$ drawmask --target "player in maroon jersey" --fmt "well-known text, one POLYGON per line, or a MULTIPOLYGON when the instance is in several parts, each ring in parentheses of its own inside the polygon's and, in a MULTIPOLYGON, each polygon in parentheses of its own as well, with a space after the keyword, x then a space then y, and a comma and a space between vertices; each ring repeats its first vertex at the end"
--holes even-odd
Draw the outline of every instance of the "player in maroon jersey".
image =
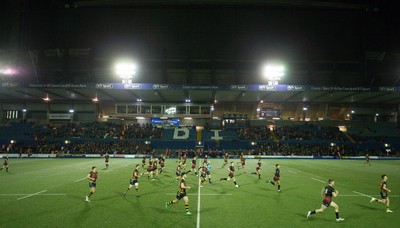
POLYGON ((276 164, 275 175, 274 173, 273 181, 268 180, 267 183, 270 183, 275 186, 276 185, 277 185, 278 191, 279 192, 281 192, 280 185, 280 168, 279 164, 276 164))
POLYGON ((109 168, 109 161, 110 157, 107 152, 106 155, 103 157, 105 158, 105 162, 106 168, 109 168))
POLYGON ((388 193, 392 191, 389 188, 388 190, 387 183, 388 178, 385 174, 381 176, 382 179, 380 183, 380 194, 382 199, 371 198, 370 203, 374 202, 378 202, 384 204, 386 204, 386 212, 390 213, 394 212, 389 208, 390 203, 389 196, 388 198, 388 193))
POLYGON ((203 187, 203 183, 205 182, 207 175, 207 168, 206 170, 207 163, 205 162, 203 162, 203 164, 200 168, 199 166, 199 171, 201 179, 200 187, 203 187))
POLYGON ((238 189, 239 186, 236 181, 235 177, 234 176, 235 169, 233 160, 230 165, 229 170, 228 178, 221 178, 220 181, 225 180, 230 181, 228 180, 233 179, 235 187, 237 187, 238 189))
POLYGON ((142 161, 142 168, 145 168, 146 164, 146 156, 143 156, 142 161))
POLYGON ((258 160, 258 162, 256 166, 256 172, 252 172, 251 174, 256 174, 260 177, 258 178, 261 179, 261 164, 262 166, 261 160, 258 160))
POLYGON ((3 166, 4 167, 0 168, 0 171, 4 169, 5 167, 7 173, 9 168, 8 165, 9 167, 9 158, 7 154, 4 159, 3 166))
POLYGON ((191 162, 191 171, 194 171, 195 175, 198 176, 196 168, 197 162, 197 156, 195 156, 191 162))
POLYGON ((92 170, 87 176, 88 181, 89 179, 89 185, 90 189, 89 193, 86 197, 86 202, 92 202, 88 199, 96 192, 96 182, 99 177, 98 178, 98 174, 96 166, 94 166, 93 165, 92 170))
POLYGON ((313 211, 308 211, 307 216, 308 219, 311 215, 318 213, 322 213, 326 208, 330 206, 334 207, 336 216, 336 221, 344 221, 344 219, 339 217, 339 207, 336 203, 332 201, 332 197, 336 197, 339 193, 338 191, 334 189, 334 185, 335 183, 333 179, 329 179, 328 181, 328 185, 321 191, 322 197, 323 199, 322 204, 320 209, 317 209, 313 211))
POLYGON ((159 160, 159 166, 160 164, 159 173, 161 174, 163 171, 165 167, 165 159, 162 155, 159 160))
POLYGON ((177 204, 182 198, 185 202, 185 205, 186 215, 191 215, 191 213, 189 210, 189 199, 186 192, 186 189, 190 189, 190 186, 187 186, 186 180, 187 174, 188 173, 182 172, 181 174, 181 178, 180 187, 177 193, 176 198, 176 199, 166 202, 165 206, 167 210, 168 208, 168 206, 172 204, 177 204))
POLYGON ((182 174, 181 170, 181 166, 179 163, 176 169, 176 175, 175 182, 179 182, 178 181, 181 176, 181 172, 182 174))
POLYGON ((139 173, 139 169, 140 165, 138 164, 137 164, 134 171, 133 170, 132 176, 130 180, 130 184, 128 188, 127 188, 123 194, 124 194, 124 196, 126 195, 128 191, 132 189, 133 186, 135 186, 136 194, 139 198, 138 191, 139 189, 139 185, 138 180, 140 176, 139 173))
POLYGON ((222 165, 222 169, 223 168, 228 164, 228 156, 229 158, 228 153, 225 153, 223 157, 224 161, 222 165))

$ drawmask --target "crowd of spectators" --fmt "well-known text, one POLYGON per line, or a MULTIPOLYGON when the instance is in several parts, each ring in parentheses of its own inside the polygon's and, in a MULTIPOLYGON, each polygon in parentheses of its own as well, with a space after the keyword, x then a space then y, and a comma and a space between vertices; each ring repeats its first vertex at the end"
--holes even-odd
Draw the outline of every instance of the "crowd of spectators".
POLYGON ((312 135, 312 131, 309 129, 305 129, 298 126, 282 126, 280 127, 276 127, 274 130, 275 135, 279 138, 278 139, 282 141, 287 140, 300 140, 298 141, 306 140, 310 140, 312 135))
POLYGON ((32 135, 36 140, 46 139, 69 138, 101 138, 124 139, 156 139, 162 137, 162 129, 154 127, 149 124, 142 125, 136 124, 123 124, 105 123, 93 122, 95 123, 82 124, 78 124, 72 123, 64 125, 44 125, 41 129, 37 129, 32 135))
POLYGON ((264 126, 260 127, 258 127, 242 128, 237 130, 237 134, 239 139, 242 140, 265 140, 272 139, 271 132, 270 134, 270 129, 264 126))
MULTIPOLYGON (((3 145, 1 153, 27 153, 50 154, 54 153, 61 154, 102 154, 106 153, 139 154, 147 154, 151 153, 153 149, 148 145, 143 142, 144 140, 161 139, 163 134, 163 129, 155 127, 149 124, 140 125, 138 124, 122 124, 93 122, 95 123, 76 124, 74 123, 59 125, 43 125, 35 126, 31 123, 29 128, 36 129, 31 133, 32 142, 26 145, 22 142, 15 144, 3 145), (65 144, 65 140, 70 141, 65 144)), ((286 156, 295 155, 312 155, 323 156, 334 155, 339 152, 341 155, 358 156, 363 155, 367 153, 366 149, 360 149, 363 142, 378 142, 386 143, 387 137, 370 137, 354 134, 350 135, 357 143, 351 143, 348 137, 336 127, 323 127, 311 124, 305 124, 303 125, 295 125, 275 127, 271 132, 269 128, 264 126, 260 127, 251 127, 241 128, 236 130, 236 136, 233 140, 254 140, 258 141, 254 149, 253 154, 275 155, 282 155, 286 156), (332 146, 329 142, 336 142, 339 146, 332 146)), ((372 155, 385 155, 385 148, 368 151, 372 155)), ((222 151, 205 151, 211 157, 221 157, 222 151)), ((27 134, 22 131, 21 134, 27 134)))

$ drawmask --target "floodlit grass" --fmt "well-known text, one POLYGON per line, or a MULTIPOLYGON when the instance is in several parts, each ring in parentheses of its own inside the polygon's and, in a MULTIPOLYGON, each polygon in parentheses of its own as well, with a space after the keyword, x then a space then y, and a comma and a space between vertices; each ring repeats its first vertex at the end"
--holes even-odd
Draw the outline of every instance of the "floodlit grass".
POLYGON ((166 160, 166 170, 154 181, 148 180, 146 176, 139 178, 140 197, 136 197, 134 190, 130 191, 125 198, 120 194, 129 186, 129 180, 135 164, 141 164, 140 159, 110 159, 110 169, 104 169, 104 159, 11 159, 10 174, 2 170, 0 174, 0 227, 196 227, 199 215, 200 227, 328 227, 333 226, 356 227, 396 227, 400 217, 399 197, 400 191, 400 161, 372 161, 372 167, 364 165, 364 161, 332 160, 263 160, 262 179, 250 174, 254 171, 257 160, 247 160, 246 173, 242 170, 236 171, 236 179, 240 187, 236 189, 232 181, 218 181, 222 177, 227 177, 227 168, 221 169, 222 159, 211 160, 212 170, 212 184, 205 183, 198 198, 198 178, 191 172, 188 177, 190 208, 193 215, 185 216, 184 201, 165 209, 165 201, 174 199, 179 185, 173 181, 175 177, 176 160, 166 160), (340 216, 347 220, 337 224, 333 208, 328 208, 324 213, 314 215, 307 221, 306 212, 320 207, 321 201, 320 191, 325 186, 327 178, 334 178, 339 195, 334 201, 340 206, 340 216), (354 191, 368 195, 379 195, 379 181, 382 174, 389 175, 388 186, 391 191, 391 208, 395 213, 386 213, 384 204, 369 203, 370 198, 359 194, 354 191), (91 169, 92 165, 97 165, 100 177, 97 183, 97 191, 91 198, 91 204, 83 201, 89 189, 87 181, 83 179, 91 169), (264 182, 272 178, 276 162, 281 164, 281 175, 282 193, 278 193, 276 187, 264 182), (198 202, 200 198, 200 211, 198 211, 198 202))

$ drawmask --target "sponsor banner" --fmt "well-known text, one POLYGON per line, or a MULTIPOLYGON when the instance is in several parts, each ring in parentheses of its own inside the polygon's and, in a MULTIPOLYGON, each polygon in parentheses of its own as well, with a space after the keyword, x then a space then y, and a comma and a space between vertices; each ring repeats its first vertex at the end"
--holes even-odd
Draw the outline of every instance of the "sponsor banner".
POLYGON ((85 158, 85 155, 83 154, 84 155, 80 154, 63 154, 65 155, 60 155, 57 157, 62 158, 85 158))
POLYGON ((350 87, 332 86, 311 86, 310 89, 310 91, 332 91, 351 92, 376 92, 377 90, 376 88, 372 87, 350 87))
POLYGON ((18 82, 2 82, 0 85, 2 86, 0 87, 6 88, 21 87, 21 84, 18 82))
POLYGON ((86 154, 85 157, 90 158, 101 158, 101 155, 99 154, 86 154))
MULTIPOLYGON (((18 158, 19 156, 19 154, 0 154, 0 158, 4 158, 8 155, 9 158, 18 158)), ((24 156, 27 157, 27 156, 28 155, 24 156)), ((1 164, 2 166, 2 163, 1 164)))
POLYGON ((89 87, 88 84, 72 84, 68 83, 62 84, 45 83, 41 84, 39 83, 35 83, 37 84, 29 84, 28 87, 31 88, 87 88, 89 87))
POLYGON ((114 157, 117 158, 125 158, 126 155, 122 154, 115 154, 114 157))
POLYGON ((124 158, 132 159, 137 157, 135 156, 137 155, 125 155, 124 158))
POLYGON ((32 158, 56 158, 57 156, 57 154, 33 154, 29 157, 32 158))
POLYGON ((400 92, 400 86, 392 86, 382 87, 370 86, 372 87, 364 86, 357 87, 337 86, 328 86, 330 85, 322 86, 298 85, 282 84, 278 85, 258 84, 245 85, 245 84, 201 84, 171 84, 163 83, 165 84, 142 83, 81 83, 77 84, 71 83, 62 83, 58 84, 54 83, 34 83, 12 82, 1 82, 0 88, 55 88, 96 89, 106 89, 129 90, 223 90, 230 91, 228 90, 254 91, 279 91, 288 92, 317 91, 360 92, 400 92))
POLYGON ((73 114, 64 114, 60 113, 58 114, 48 114, 48 118, 51 119, 66 120, 70 120, 72 115, 73 114))
POLYGON ((313 156, 281 156, 275 155, 277 156, 271 155, 263 155, 259 156, 254 156, 255 158, 268 159, 313 159, 313 156))

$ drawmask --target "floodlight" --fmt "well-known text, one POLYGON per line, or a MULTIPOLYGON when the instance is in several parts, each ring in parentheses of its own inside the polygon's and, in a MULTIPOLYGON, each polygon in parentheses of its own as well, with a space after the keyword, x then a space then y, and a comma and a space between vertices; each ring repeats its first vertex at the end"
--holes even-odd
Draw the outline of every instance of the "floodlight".
POLYGON ((50 99, 47 93, 46 97, 42 98, 44 100, 42 101, 49 102, 50 100, 50 99))
POLYGON ((285 69, 283 65, 268 64, 263 67, 262 72, 263 76, 266 77, 271 84, 278 84, 278 81, 283 77, 285 73, 285 69))
POLYGON ((27 109, 22 109, 22 112, 25 113, 27 112, 27 109))
POLYGON ((115 65, 115 73, 122 79, 122 83, 131 83, 133 75, 136 73, 137 68, 136 64, 129 62, 120 62, 115 65))
POLYGON ((70 109, 69 112, 70 113, 74 113, 74 109, 70 109))
POLYGON ((303 111, 307 111, 309 109, 307 107, 303 107, 303 111))

